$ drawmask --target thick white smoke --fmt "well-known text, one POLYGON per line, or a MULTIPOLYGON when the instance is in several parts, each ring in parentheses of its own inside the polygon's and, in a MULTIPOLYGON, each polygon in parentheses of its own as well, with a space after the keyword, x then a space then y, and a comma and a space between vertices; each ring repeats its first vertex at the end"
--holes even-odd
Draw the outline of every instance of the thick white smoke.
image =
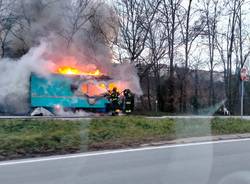
MULTIPOLYGON (((25 113, 29 111, 29 94, 30 76, 32 72, 42 75, 48 75, 51 71, 52 66, 62 63, 64 58, 73 57, 77 61, 76 66, 95 67, 115 80, 125 82, 130 89, 138 95, 142 94, 137 73, 134 67, 128 64, 122 65, 116 65, 112 64, 112 52, 110 48, 110 44, 115 37, 118 29, 117 26, 116 17, 108 5, 101 1, 85 0, 86 4, 73 4, 66 0, 22 0, 18 5, 17 12, 24 16, 23 24, 27 24, 28 29, 19 32, 18 36, 23 38, 23 39, 30 49, 28 53, 16 60, 8 59, 7 58, 0 60, 0 112, 13 113, 25 113)), ((12 40, 12 46, 17 48, 20 44, 20 40, 12 40)))
POLYGON ((42 43, 39 47, 35 47, 31 49, 28 53, 21 58, 17 60, 8 59, 6 58, 1 60, 0 63, 0 109, 2 113, 21 113, 19 114, 26 113, 29 109, 29 82, 30 76, 32 72, 42 75, 47 75, 48 73, 47 67, 49 63, 48 61, 44 60, 42 56, 46 49, 46 45, 42 43))

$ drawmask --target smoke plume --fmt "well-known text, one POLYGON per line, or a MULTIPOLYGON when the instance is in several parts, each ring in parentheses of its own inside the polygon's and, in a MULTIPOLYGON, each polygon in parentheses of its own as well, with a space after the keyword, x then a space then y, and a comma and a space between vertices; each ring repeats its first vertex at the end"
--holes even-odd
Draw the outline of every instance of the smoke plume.
POLYGON ((58 65, 64 65, 65 60, 73 67, 83 67, 87 70, 91 70, 98 69, 115 80, 125 82, 130 89, 139 95, 142 93, 136 71, 134 67, 128 64, 115 66, 112 62, 113 57, 111 47, 113 42, 116 37, 118 30, 117 18, 113 10, 104 1, 90 0, 77 0, 73 1, 65 0, 23 0, 16 3, 16 13, 22 18, 19 22, 24 25, 18 32, 17 37, 22 39, 12 39, 11 44, 12 48, 18 50, 21 44, 28 48, 28 52, 19 59, 16 60, 5 58, 0 61, 0 112, 15 114, 21 114, 29 111, 29 81, 31 73, 34 73, 45 76, 50 74, 54 67, 58 65))

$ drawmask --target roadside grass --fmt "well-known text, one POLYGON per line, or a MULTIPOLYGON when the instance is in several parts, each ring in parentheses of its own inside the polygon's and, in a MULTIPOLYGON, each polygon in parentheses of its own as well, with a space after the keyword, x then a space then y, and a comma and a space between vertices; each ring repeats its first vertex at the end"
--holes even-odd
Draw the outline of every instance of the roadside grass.
POLYGON ((80 139, 85 136, 83 130, 87 130, 87 124, 80 124, 80 122, 73 122, 53 120, 47 120, 49 121, 41 120, 0 120, 0 160, 23 157, 30 157, 42 155, 50 155, 56 153, 60 154, 69 153, 73 153, 79 150, 80 144, 84 144, 84 139, 80 139))
POLYGON ((110 149, 130 147, 136 147, 145 143, 170 140, 181 138, 204 136, 215 135, 243 133, 250 133, 250 121, 238 119, 222 119, 216 118, 211 120, 207 119, 150 119, 140 116, 126 116, 122 117, 111 117, 99 118, 91 120, 75 120, 71 121, 61 120, 42 120, 38 119, 34 120, 0 120, 0 160, 6 160, 11 159, 33 157, 58 154, 75 153, 96 150, 110 149))
POLYGON ((239 118, 237 120, 236 118, 226 119, 214 118, 211 125, 211 128, 213 135, 220 135, 231 134, 235 134, 250 133, 250 120, 243 120, 239 118))

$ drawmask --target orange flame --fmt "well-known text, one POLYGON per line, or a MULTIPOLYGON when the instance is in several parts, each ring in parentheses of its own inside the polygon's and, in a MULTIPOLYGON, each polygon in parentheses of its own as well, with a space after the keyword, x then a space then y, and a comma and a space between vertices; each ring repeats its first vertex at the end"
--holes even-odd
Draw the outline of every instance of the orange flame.
POLYGON ((67 75, 78 75, 93 76, 100 76, 103 74, 99 71, 101 70, 98 70, 87 72, 82 71, 75 68, 64 66, 65 67, 61 67, 56 71, 60 74, 67 75))

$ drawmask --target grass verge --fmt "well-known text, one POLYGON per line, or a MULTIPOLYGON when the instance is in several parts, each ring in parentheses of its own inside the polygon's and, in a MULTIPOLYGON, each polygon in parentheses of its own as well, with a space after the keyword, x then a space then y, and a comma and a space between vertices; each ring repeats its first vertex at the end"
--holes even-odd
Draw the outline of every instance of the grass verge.
POLYGON ((216 118, 211 120, 205 119, 147 119, 143 117, 136 116, 131 116, 129 117, 113 117, 89 120, 78 120, 74 121, 58 120, 0 120, 0 160, 7 160, 11 159, 33 157, 57 154, 74 153, 96 150, 110 149, 130 147, 136 147, 141 144, 153 142, 171 140, 180 138, 226 134, 246 133, 250 133, 250 121, 237 119, 222 119, 216 118))

